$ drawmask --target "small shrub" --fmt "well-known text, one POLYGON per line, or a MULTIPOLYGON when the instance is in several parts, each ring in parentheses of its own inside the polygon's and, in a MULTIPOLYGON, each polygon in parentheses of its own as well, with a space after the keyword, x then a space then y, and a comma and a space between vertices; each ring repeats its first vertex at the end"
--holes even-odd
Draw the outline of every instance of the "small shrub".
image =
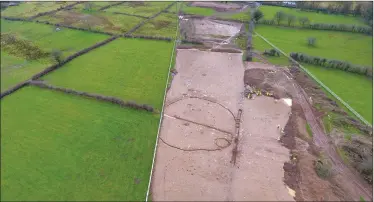
POLYGON ((308 37, 307 42, 308 42, 308 46, 312 46, 315 47, 316 45, 316 38, 312 37, 308 37))
POLYGON ((262 17, 263 19, 264 14, 259 10, 258 9, 254 12, 253 17, 253 19, 255 22, 259 22, 262 17))
POLYGON ((327 162, 326 161, 318 160, 314 163, 315 170, 317 174, 320 178, 325 179, 329 178, 331 175, 331 169, 327 162))
POLYGON ((51 54, 52 58, 59 64, 61 64, 62 60, 63 60, 63 56, 61 51, 57 50, 53 50, 51 54))

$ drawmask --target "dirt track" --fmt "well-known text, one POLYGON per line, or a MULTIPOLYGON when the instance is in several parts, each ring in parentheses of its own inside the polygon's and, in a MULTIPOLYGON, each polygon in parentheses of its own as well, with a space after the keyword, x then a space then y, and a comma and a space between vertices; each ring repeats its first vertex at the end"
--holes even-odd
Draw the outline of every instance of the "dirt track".
POLYGON ((288 161, 289 151, 278 142, 280 131, 287 123, 291 107, 282 102, 275 102, 273 98, 263 97, 253 100, 246 100, 243 96, 244 87, 243 83, 244 71, 241 54, 232 53, 207 52, 195 50, 177 50, 176 69, 178 73, 174 78, 170 89, 167 94, 164 117, 162 123, 151 188, 152 200, 156 201, 167 200, 263 200, 283 200, 292 201, 293 197, 289 194, 286 186, 283 182, 283 164, 288 161), (239 109, 243 109, 240 121, 240 130, 236 129, 235 120, 239 109), (237 147, 238 153, 232 151, 237 147))

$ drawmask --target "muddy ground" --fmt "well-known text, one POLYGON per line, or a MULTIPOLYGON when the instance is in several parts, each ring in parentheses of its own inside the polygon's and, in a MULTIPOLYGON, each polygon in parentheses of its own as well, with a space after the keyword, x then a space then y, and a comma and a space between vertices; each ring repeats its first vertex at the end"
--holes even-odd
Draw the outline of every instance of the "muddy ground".
POLYGON ((189 40, 205 42, 206 43, 211 43, 215 45, 220 44, 229 44, 233 42, 236 36, 238 36, 240 32, 244 30, 244 26, 242 23, 232 22, 217 20, 206 18, 201 18, 184 16, 180 21, 181 36, 185 39, 189 40))

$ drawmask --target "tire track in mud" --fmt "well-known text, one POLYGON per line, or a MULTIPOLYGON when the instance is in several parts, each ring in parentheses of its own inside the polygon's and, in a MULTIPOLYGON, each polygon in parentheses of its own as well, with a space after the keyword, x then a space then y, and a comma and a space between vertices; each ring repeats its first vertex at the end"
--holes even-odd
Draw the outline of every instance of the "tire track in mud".
MULTIPOLYGON (((297 93, 297 100, 300 104, 303 110, 306 119, 309 124, 311 129, 313 133, 313 140, 317 146, 321 147, 327 154, 333 163, 333 170, 341 174, 343 174, 350 180, 359 188, 361 192, 361 196, 365 195, 365 198, 372 200, 371 194, 363 185, 362 187, 363 182, 353 173, 353 171, 344 164, 338 154, 334 146, 328 143, 330 142, 326 135, 321 128, 317 120, 312 111, 310 103, 308 101, 308 97, 305 91, 297 83, 293 82, 293 86, 297 93)), ((284 70, 280 70, 288 77, 288 72, 284 70)), ((292 78, 294 77, 290 74, 289 76, 292 78)))

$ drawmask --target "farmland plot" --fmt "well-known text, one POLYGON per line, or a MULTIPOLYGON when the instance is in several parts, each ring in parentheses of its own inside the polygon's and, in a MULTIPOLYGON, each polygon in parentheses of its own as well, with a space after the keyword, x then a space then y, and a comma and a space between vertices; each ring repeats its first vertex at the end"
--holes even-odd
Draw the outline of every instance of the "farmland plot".
MULTIPOLYGON (((54 63, 53 59, 48 55, 54 50, 58 50, 62 52, 62 56, 66 57, 74 53, 79 51, 107 38, 108 36, 80 31, 61 28, 58 32, 54 26, 46 25, 28 22, 18 22, 3 20, 1 20, 1 30, 2 36, 9 35, 13 36, 16 40, 15 42, 11 42, 1 46, 1 92, 18 83, 28 79, 34 74, 54 63), (29 54, 31 51, 38 51, 44 54, 42 55, 37 55, 31 58, 21 53, 29 54), (20 50, 25 48, 25 44, 28 44, 30 50, 26 52, 20 50)), ((6 38, 2 37, 2 41, 3 43, 6 38)))
POLYGON ((365 78, 365 76, 358 75, 342 71, 332 69, 328 69, 321 67, 317 67, 313 65, 303 64, 306 68, 326 85, 353 108, 368 121, 372 124, 373 120, 372 114, 373 108, 372 101, 373 103, 373 84, 372 80, 365 78))
POLYGON ((161 11, 173 2, 126 2, 126 3, 116 6, 110 8, 105 11, 110 12, 117 12, 131 14, 138 15, 146 17, 149 17, 161 11))
MULTIPOLYGON (((307 17, 310 21, 312 23, 321 23, 342 24, 346 24, 365 25, 364 21, 359 18, 355 17, 341 15, 323 14, 324 13, 310 12, 302 11, 298 9, 281 7, 275 6, 270 6, 264 5, 259 7, 260 11, 262 11, 264 15, 264 19, 273 19, 274 15, 279 11, 296 16, 297 18, 302 17, 307 17)), ((286 20, 282 23, 287 24, 287 20, 286 20)), ((297 23, 296 21, 295 25, 299 25, 298 21, 297 23)))
POLYGON ((83 10, 87 9, 88 10, 98 10, 103 7, 106 6, 116 3, 118 2, 105 2, 93 1, 91 2, 85 2, 81 4, 79 4, 73 7, 76 9, 83 10))
POLYGON ((120 15, 102 11, 84 11, 77 9, 72 9, 70 10, 63 10, 51 15, 38 17, 37 20, 44 21, 48 21, 52 23, 58 23, 60 24, 89 29, 109 32, 111 33, 122 34, 130 30, 139 23, 145 19, 137 17, 122 15, 120 15))
POLYGON ((136 35, 157 36, 168 37, 175 37, 175 33, 177 28, 178 19, 176 14, 165 13, 160 15, 146 23, 138 29, 132 34, 136 35))
POLYGON ((373 57, 372 52, 372 44, 373 40, 371 36, 353 33, 330 31, 312 30, 284 28, 271 26, 259 25, 256 27, 256 31, 270 41, 279 48, 288 54, 291 52, 301 52, 309 55, 322 57, 330 59, 335 59, 349 62, 353 64, 368 66, 373 66, 372 61, 373 57), (307 40, 310 36, 316 38, 316 46, 314 47, 308 46, 307 40))
POLYGON ((41 78, 54 85, 109 96, 114 96, 124 100, 132 100, 144 104, 149 104, 156 108, 161 109, 163 96, 170 60, 170 55, 172 51, 173 43, 169 42, 137 39, 125 39, 121 38, 114 41, 87 54, 83 55, 68 63, 62 68, 41 78))
POLYGON ((121 108, 113 104, 101 102, 34 87, 26 87, 1 101, 1 134, 2 138, 1 153, 2 164, 1 175, 1 200, 38 201, 56 200, 85 201, 121 201, 128 200, 135 201, 144 200, 144 196, 147 189, 149 174, 151 167, 154 145, 158 124, 158 115, 126 108, 121 108))
POLYGON ((62 2, 24 2, 20 4, 17 6, 12 6, 7 8, 3 11, 1 13, 2 16, 13 17, 21 17, 26 18, 31 17, 39 13, 51 11, 57 9, 62 6, 66 6, 74 3, 76 2, 64 2, 60 1, 62 2))

